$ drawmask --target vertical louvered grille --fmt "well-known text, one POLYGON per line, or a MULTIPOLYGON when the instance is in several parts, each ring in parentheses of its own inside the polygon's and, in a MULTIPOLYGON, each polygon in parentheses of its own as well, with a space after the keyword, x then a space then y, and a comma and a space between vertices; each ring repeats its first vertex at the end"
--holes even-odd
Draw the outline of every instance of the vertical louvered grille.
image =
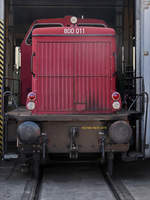
POLYGON ((37 80, 37 98, 38 100, 37 105, 36 112, 45 113, 59 113, 63 112, 70 113, 74 113, 82 111, 82 113, 92 112, 97 113, 110 111, 112 110, 111 101, 111 79, 112 81, 111 73, 112 57, 111 46, 111 42, 82 42, 78 43, 68 42, 38 42, 37 45, 37 70, 36 74, 37 80))
POLYGON ((92 111, 107 111, 111 110, 110 100, 111 96, 110 94, 111 90, 111 54, 112 56, 111 47, 111 43, 109 42, 92 42, 90 43, 80 43, 74 44, 75 58, 74 56, 75 68, 75 102, 78 104, 86 104, 86 106, 87 110, 92 111))
POLYGON ((40 52, 39 56, 38 65, 38 95, 37 93, 38 101, 38 110, 41 112, 59 112, 72 111, 73 109, 73 103, 72 105, 73 99, 73 79, 72 77, 73 75, 72 60, 71 60, 73 52, 72 49, 72 45, 68 43, 62 45, 61 43, 40 43, 38 48, 38 52, 40 52))

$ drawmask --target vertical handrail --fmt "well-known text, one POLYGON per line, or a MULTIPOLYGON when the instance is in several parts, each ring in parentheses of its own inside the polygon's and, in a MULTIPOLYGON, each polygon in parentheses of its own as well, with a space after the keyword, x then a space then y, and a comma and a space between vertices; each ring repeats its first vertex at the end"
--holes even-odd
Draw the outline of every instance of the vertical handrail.
POLYGON ((7 124, 8 118, 7 120, 7 115, 5 114, 4 107, 5 99, 4 101, 6 95, 7 96, 11 96, 11 97, 16 108, 18 108, 17 104, 16 104, 15 100, 11 91, 5 91, 3 94, 3 109, 4 123, 4 137, 5 137, 3 150, 5 151, 3 152, 4 154, 7 149, 7 144, 8 140, 7 133, 7 124))
POLYGON ((145 119, 144 122, 145 120, 144 132, 144 136, 142 142, 142 152, 144 159, 145 157, 145 152, 146 146, 146 142, 147 128, 147 122, 148 114, 149 100, 149 96, 147 92, 142 92, 142 93, 137 95, 137 96, 130 106, 128 110, 129 112, 135 103, 136 103, 140 96, 146 96, 146 101, 143 102, 146 102, 145 118, 145 119))

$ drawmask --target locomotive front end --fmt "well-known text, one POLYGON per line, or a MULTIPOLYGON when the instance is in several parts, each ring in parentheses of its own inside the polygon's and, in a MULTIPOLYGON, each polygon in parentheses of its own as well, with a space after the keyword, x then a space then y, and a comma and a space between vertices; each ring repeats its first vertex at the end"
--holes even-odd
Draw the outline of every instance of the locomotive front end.
POLYGON ((128 115, 121 112, 121 97, 116 88, 116 46, 115 33, 114 29, 108 28, 105 22, 101 20, 87 19, 79 19, 69 16, 60 22, 61 27, 55 27, 56 21, 48 25, 44 28, 35 28, 32 32, 32 46, 31 60, 32 90, 27 96, 26 105, 29 114, 25 121, 19 125, 17 132, 19 144, 23 154, 27 149, 33 156, 37 153, 45 158, 46 152, 52 157, 57 154, 62 155, 66 155, 67 159, 73 159, 80 160, 83 154, 94 154, 100 156, 103 162, 108 154, 108 161, 113 159, 113 152, 127 152, 129 148, 129 143, 132 136, 132 130, 128 122, 128 115))

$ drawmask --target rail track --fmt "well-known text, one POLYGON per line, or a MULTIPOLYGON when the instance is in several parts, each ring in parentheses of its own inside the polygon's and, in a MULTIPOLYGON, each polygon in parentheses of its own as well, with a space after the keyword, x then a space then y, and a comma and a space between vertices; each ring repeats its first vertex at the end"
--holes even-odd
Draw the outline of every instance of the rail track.
POLYGON ((107 173, 105 173, 104 176, 106 181, 114 195, 116 200, 135 200, 134 198, 127 188, 120 179, 121 178, 113 178, 107 173))
MULTIPOLYGON (((70 200, 74 199, 75 200, 82 199, 84 200, 84 198, 78 198, 77 196, 73 196, 77 193, 78 188, 73 190, 70 187, 71 181, 71 176, 70 179, 69 178, 70 183, 68 185, 65 183, 69 181, 65 179, 66 174, 64 174, 63 178, 64 180, 59 179, 59 173, 53 173, 49 176, 48 174, 47 176, 47 171, 43 170, 43 173, 41 174, 39 179, 35 179, 31 178, 26 182, 25 188, 21 200, 52 200, 50 199, 56 200, 60 199, 58 195, 54 195, 54 193, 58 193, 59 189, 61 194, 61 190, 62 191, 60 187, 65 187, 63 188, 64 194, 66 191, 66 196, 65 198, 62 194, 62 200, 66 199, 66 200, 70 199, 70 200), (53 184, 59 185, 54 187, 53 184), (52 182, 48 179, 51 179, 52 177, 52 182), (70 193, 70 195, 68 195, 68 190, 70 193), (58 187, 58 190, 55 188, 58 187), (44 194, 47 193, 46 195, 44 194)), ((108 173, 103 170, 99 169, 99 173, 101 176, 101 182, 100 184, 96 181, 99 179, 94 180, 97 182, 97 185, 99 184, 99 187, 106 185, 105 189, 104 190, 104 195, 100 196, 96 195, 95 198, 93 196, 93 200, 121 200, 135 200, 134 198, 127 188, 118 176, 112 178, 108 173)), ((85 181, 85 182, 80 178, 74 180, 77 181, 75 182, 80 181, 79 185, 81 185, 79 187, 83 188, 83 192, 88 192, 88 195, 89 194, 91 187, 89 183, 85 181), (84 184, 86 182, 87 186, 86 190, 84 190, 85 184, 84 184)), ((90 177, 89 181, 93 179, 90 177)), ((96 173, 98 173, 98 170, 97 171, 96 173)), ((99 176, 98 174, 96 175, 99 176)))
POLYGON ((24 191, 22 195, 21 200, 39 200, 40 188, 43 174, 41 171, 41 175, 40 173, 38 180, 37 178, 30 177, 27 181, 25 186, 24 191))

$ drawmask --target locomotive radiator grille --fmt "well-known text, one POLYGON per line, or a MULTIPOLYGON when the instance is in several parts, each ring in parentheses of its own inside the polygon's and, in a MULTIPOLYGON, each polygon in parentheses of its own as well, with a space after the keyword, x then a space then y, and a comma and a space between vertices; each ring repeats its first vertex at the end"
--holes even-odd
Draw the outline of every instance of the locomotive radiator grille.
POLYGON ((110 102, 111 80, 111 56, 110 58, 111 52, 111 43, 109 42, 88 42, 86 43, 76 43, 74 46, 75 55, 74 60, 75 65, 74 69, 75 79, 75 87, 74 89, 75 93, 74 100, 75 98, 75 103, 80 104, 86 104, 87 110, 96 112, 97 111, 111 111, 110 102))
POLYGON ((35 71, 35 77, 37 77, 37 89, 36 87, 38 103, 36 111, 41 113, 45 111, 51 113, 65 112, 70 113, 83 113, 112 112, 111 98, 112 88, 112 58, 113 60, 111 43, 110 41, 96 42, 54 42, 37 42, 37 53, 38 51, 37 60, 37 71, 35 71))
POLYGON ((56 43, 47 43, 43 44, 39 44, 39 50, 41 54, 41 58, 40 56, 39 59, 38 64, 39 62, 38 71, 38 91, 39 93, 37 94, 38 98, 38 102, 40 105, 40 111, 48 111, 52 112, 63 111, 72 111, 73 109, 73 104, 72 106, 73 98, 73 69, 69 66, 72 66, 72 62, 71 58, 73 53, 71 44, 65 44, 62 49, 62 47, 59 43, 55 44, 56 43), (42 49, 40 49, 41 47, 42 45, 42 49))

